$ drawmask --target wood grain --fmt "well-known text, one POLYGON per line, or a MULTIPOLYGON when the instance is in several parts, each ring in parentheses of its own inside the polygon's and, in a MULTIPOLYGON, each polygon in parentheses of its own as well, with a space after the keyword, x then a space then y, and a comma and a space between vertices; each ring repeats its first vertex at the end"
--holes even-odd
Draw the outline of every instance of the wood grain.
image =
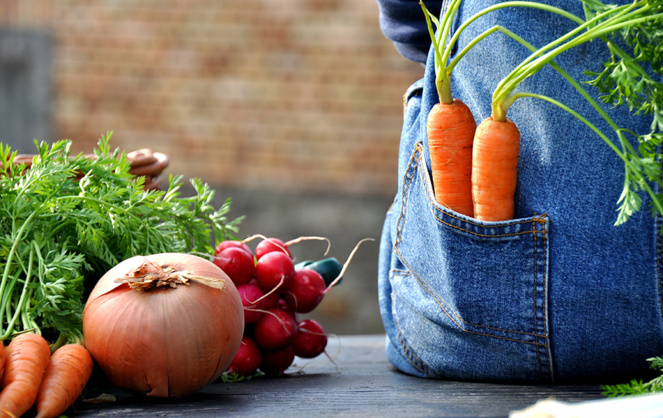
POLYGON ((421 379, 400 373, 391 366, 384 356, 384 336, 349 336, 339 338, 331 337, 327 350, 335 365, 323 355, 311 360, 296 359, 287 376, 276 378, 261 377, 239 383, 214 383, 188 398, 180 400, 152 400, 124 393, 108 387, 92 388, 86 396, 90 398, 109 391, 116 395, 117 400, 113 403, 99 404, 77 403, 72 415, 83 417, 108 416, 180 416, 188 417, 237 416, 247 417, 310 416, 450 417, 507 417, 511 411, 523 409, 543 399, 552 398, 567 401, 579 401, 601 398, 600 387, 591 385, 552 386, 506 385, 421 379))

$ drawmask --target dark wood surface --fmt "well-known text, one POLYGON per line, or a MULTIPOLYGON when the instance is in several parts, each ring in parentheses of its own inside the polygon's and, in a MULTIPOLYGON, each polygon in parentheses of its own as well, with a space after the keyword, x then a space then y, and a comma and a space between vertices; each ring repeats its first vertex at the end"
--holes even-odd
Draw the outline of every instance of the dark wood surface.
POLYGON ((567 401, 579 401, 601 398, 600 386, 538 386, 490 384, 421 379, 400 373, 389 364, 384 355, 384 336, 348 336, 339 338, 331 337, 327 350, 334 363, 323 355, 307 362, 297 358, 285 377, 260 377, 237 383, 214 383, 188 398, 177 400, 150 399, 125 393, 108 387, 91 388, 86 395, 88 399, 106 392, 117 396, 114 402, 94 404, 86 402, 78 402, 70 416, 83 417, 110 416, 183 416, 187 417, 228 416, 269 417, 349 416, 412 417, 506 417, 512 411, 525 408, 540 400, 550 398, 567 401))

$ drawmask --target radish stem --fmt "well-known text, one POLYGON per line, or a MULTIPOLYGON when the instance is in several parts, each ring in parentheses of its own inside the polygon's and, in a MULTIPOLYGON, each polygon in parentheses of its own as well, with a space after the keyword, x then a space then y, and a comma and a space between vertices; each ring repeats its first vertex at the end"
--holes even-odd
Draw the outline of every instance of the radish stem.
POLYGON ((374 238, 364 238, 357 243, 353 249, 338 275, 327 287, 324 292, 325 294, 341 279, 345 272, 350 262, 362 243, 369 241, 374 241, 374 238))

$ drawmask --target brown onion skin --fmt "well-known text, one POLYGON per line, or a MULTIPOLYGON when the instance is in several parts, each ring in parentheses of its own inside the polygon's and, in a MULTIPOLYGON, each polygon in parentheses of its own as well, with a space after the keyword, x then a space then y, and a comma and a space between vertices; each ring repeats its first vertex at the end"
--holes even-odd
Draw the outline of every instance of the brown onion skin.
POLYGON ((240 346, 244 328, 244 318, 242 302, 234 284, 222 270, 211 262, 193 255, 173 253, 133 257, 120 263, 105 274, 94 288, 86 304, 83 315, 83 331, 86 346, 99 366, 116 386, 156 397, 182 397, 198 391, 218 378, 229 366, 240 346), (132 290, 126 283, 116 283, 115 279, 125 277, 147 261, 157 266, 172 266, 177 270, 187 271, 201 276, 222 279, 226 282, 223 291, 194 281, 187 285, 179 285, 175 288, 167 287, 141 291, 132 290))

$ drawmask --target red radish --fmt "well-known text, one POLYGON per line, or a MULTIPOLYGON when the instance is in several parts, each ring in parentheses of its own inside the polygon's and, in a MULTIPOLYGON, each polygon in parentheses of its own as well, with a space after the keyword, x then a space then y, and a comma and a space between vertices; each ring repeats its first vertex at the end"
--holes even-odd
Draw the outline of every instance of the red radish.
POLYGON ((325 350, 328 339, 323 327, 317 322, 311 319, 302 320, 298 325, 298 332, 293 346, 295 351, 295 355, 302 358, 313 358, 318 356, 325 350))
POLYGON ((227 274, 236 286, 249 282, 255 276, 255 265, 253 255, 239 247, 228 247, 217 253, 213 261, 218 266, 227 274))
POLYGON ((267 351, 273 351, 280 350, 292 344, 296 338, 297 332, 297 323, 291 315, 284 311, 277 309, 272 309, 265 312, 255 324, 254 333, 254 339, 260 348, 267 351))
POLYGON ((240 376, 250 376, 256 372, 262 361, 262 355, 260 350, 256 343, 249 336, 243 336, 239 349, 228 369, 229 372, 233 372, 240 376))
POLYGON ((266 254, 260 258, 256 264, 256 277, 260 287, 266 292, 276 288, 286 286, 294 274, 294 264, 292 258, 284 253, 275 251, 266 254))
POLYGON ((264 352, 262 362, 259 368, 266 374, 271 375, 282 375, 288 368, 293 363, 295 355, 293 346, 291 345, 283 349, 275 351, 264 352))
POLYGON ((321 275, 312 269, 304 268, 295 271, 293 277, 285 287, 282 292, 282 296, 287 302, 291 309, 299 313, 308 313, 314 310, 322 300, 324 296, 326 288, 325 282, 321 275))
POLYGON ((277 308, 287 313, 292 316, 295 320, 296 323, 298 321, 296 312, 292 310, 285 299, 281 298, 280 298, 277 303, 277 308))
POLYGON ((273 292, 272 293, 265 295, 264 300, 263 298, 264 304, 264 309, 271 309, 278 308, 279 306, 279 301, 280 297, 278 292, 273 292))
POLYGON ((268 253, 276 251, 281 252, 287 255, 292 259, 292 255, 289 250, 286 244, 281 240, 277 238, 267 238, 262 241, 256 246, 255 255, 258 260, 268 253))
POLYGON ((245 243, 241 241, 233 240, 226 240, 219 243, 215 249, 215 255, 227 248, 240 248, 253 255, 253 253, 249 246, 245 243))
POLYGON ((265 309, 264 303, 265 299, 259 300, 264 294, 262 290, 257 285, 250 283, 237 286, 237 289, 240 295, 244 309, 245 324, 249 324, 257 322, 263 314, 260 311, 265 309))

